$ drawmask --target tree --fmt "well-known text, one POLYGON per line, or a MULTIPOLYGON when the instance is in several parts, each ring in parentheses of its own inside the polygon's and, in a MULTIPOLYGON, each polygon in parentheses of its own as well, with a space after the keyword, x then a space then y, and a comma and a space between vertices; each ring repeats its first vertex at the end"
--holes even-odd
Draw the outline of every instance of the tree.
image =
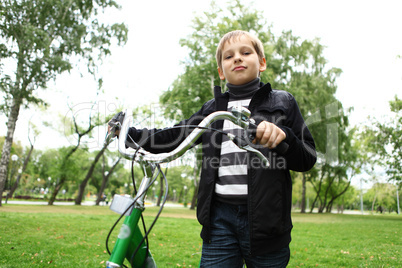
MULTIPOLYGON (((110 142, 108 143, 104 142, 102 148, 97 152, 93 162, 91 163, 90 167, 89 167, 85 177, 80 183, 77 196, 75 200, 75 205, 80 205, 84 196, 84 192, 88 182, 91 178, 93 174, 95 167, 99 160, 104 154, 110 142)), ((108 122, 111 118, 107 118, 103 121, 105 122, 100 121, 98 117, 98 123, 94 126, 108 122)), ((107 180, 108 176, 104 176, 103 180, 107 180)), ((113 171, 114 167, 110 170, 113 171)), ((119 161, 117 161, 116 164, 117 165, 119 161)), ((91 119, 90 117, 90 121, 91 123, 91 119)))
POLYGON ((30 145, 29 149, 24 159, 22 168, 18 174, 16 179, 10 190, 10 191, 7 196, 7 198, 12 198, 13 195, 19 184, 22 175, 25 171, 27 167, 31 157, 33 151, 36 138, 39 132, 35 126, 30 123, 29 122, 28 129, 28 138, 30 145))
MULTIPOLYGON (((260 13, 256 11, 251 11, 240 3, 240 1, 236 1, 226 9, 230 15, 224 16, 224 10, 217 6, 212 1, 210 12, 204 12, 204 16, 198 16, 193 21, 193 34, 186 39, 181 39, 180 45, 188 48, 191 52, 185 64, 185 72, 179 76, 173 83, 171 88, 162 94, 160 101, 164 108, 164 114, 169 118, 177 121, 178 119, 187 118, 197 111, 205 102, 213 98, 213 85, 221 85, 223 89, 225 85, 219 78, 216 67, 215 52, 220 39, 224 34, 232 30, 241 29, 255 33, 261 39, 264 44, 271 40, 271 33, 260 13)), ((192 203, 190 208, 194 209, 199 182, 199 176, 201 169, 200 153, 200 149, 195 149, 194 154, 196 164, 193 174, 194 178, 192 203)))
MULTIPOLYGON (((261 81, 270 82, 273 88, 286 90, 293 94, 298 102, 302 113, 317 144, 317 148, 323 161, 333 161, 338 157, 337 144, 333 144, 327 136, 329 126, 334 138, 337 132, 345 131, 348 124, 347 116, 344 112, 341 103, 336 99, 335 94, 337 89, 336 80, 342 72, 339 68, 330 68, 326 66, 327 61, 323 55, 324 46, 320 44, 319 39, 305 40, 293 35, 291 31, 285 31, 279 36, 274 36, 262 13, 245 6, 238 0, 230 4, 225 10, 212 3, 210 11, 204 13, 193 20, 193 33, 187 38, 181 40, 180 44, 185 47, 191 52, 185 62, 185 71, 177 77, 170 89, 162 94, 159 102, 164 105, 165 115, 171 119, 187 118, 194 113, 207 101, 213 97, 212 89, 214 85, 219 85, 225 90, 224 82, 219 79, 215 57, 216 49, 220 39, 227 32, 240 29, 250 32, 258 37, 263 42, 267 66, 267 70, 261 74, 261 81)), ((303 190, 307 180, 312 180, 318 176, 318 170, 314 169, 310 172, 303 174, 303 190)), ((302 211, 305 211, 305 190, 304 190, 302 206, 302 211)))
POLYGON ((360 200, 358 198, 359 193, 357 189, 352 186, 350 186, 344 194, 334 202, 337 208, 337 212, 343 214, 345 208, 346 209, 354 209, 354 204, 359 203, 360 203, 360 200))
POLYGON ((103 197, 104 192, 106 188, 106 186, 109 180, 109 178, 113 173, 115 169, 118 165, 121 159, 121 157, 117 158, 117 159, 112 165, 107 172, 106 169, 105 171, 106 167, 105 158, 103 154, 102 161, 103 159, 101 177, 102 177, 102 181, 98 190, 97 198, 96 201, 96 205, 99 205, 103 197))
POLYGON ((194 170, 192 166, 189 166, 183 163, 182 165, 178 166, 169 167, 169 171, 165 174, 167 179, 169 183, 169 190, 170 196, 172 201, 176 202, 184 202, 185 196, 185 189, 191 186, 191 182, 190 178, 193 171, 194 170))
MULTIPOLYGON (((20 167, 23 159, 22 158, 25 153, 25 149, 24 148, 20 142, 15 142, 12 146, 10 150, 10 155, 9 157, 11 161, 9 161, 7 169, 7 174, 5 183, 6 197, 9 198, 14 186, 16 181, 18 180, 19 176, 20 167), (18 177, 15 179, 13 178, 18 177)), ((0 137, 0 146, 4 144, 5 142, 5 137, 0 137)))
MULTIPOLYGON (((66 117, 63 123, 70 125, 71 131, 76 137, 76 144, 68 148, 66 152, 62 155, 61 159, 61 163, 59 167, 60 173, 60 178, 55 186, 51 196, 49 200, 48 205, 53 205, 57 195, 61 189, 68 178, 68 172, 70 163, 70 159, 76 151, 80 148, 83 137, 90 135, 91 131, 97 126, 105 124, 106 120, 102 121, 102 119, 97 115, 92 115, 92 113, 89 114, 88 122, 86 122, 87 126, 86 129, 79 125, 79 121, 78 116, 72 108, 70 108, 72 115, 72 122, 68 121, 66 117)), ((84 189, 86 184, 90 177, 88 179, 84 179, 85 182, 84 189)), ((103 153, 107 146, 104 146, 105 148, 100 151, 103 153)), ((99 158, 91 165, 94 166, 99 158)), ((90 168, 90 172, 91 174, 94 168, 90 168)))
MULTIPOLYGON (((0 51, 1 65, 6 58, 15 65, 14 78, 9 74, 3 74, 0 78, 0 89, 4 95, 4 100, 1 105, 1 109, 8 116, 6 141, 3 147, 2 156, 0 163, 0 204, 6 176, 11 146, 16 125, 21 106, 45 102, 33 93, 39 88, 46 88, 47 81, 54 79, 56 75, 73 68, 73 62, 80 58, 86 60, 89 72, 95 75, 98 61, 107 55, 111 53, 110 48, 114 39, 120 46, 127 41, 127 27, 123 24, 107 25, 98 20, 97 15, 108 8, 120 8, 115 1, 93 0, 76 0, 66 1, 50 0, 46 1, 36 0, 1 0, 0 11, 0 37, 2 41, 0 51)), ((101 86, 101 78, 98 82, 101 86)))
POLYGON ((233 30, 240 29, 252 32, 258 36, 265 45, 272 41, 272 36, 268 27, 260 12, 255 11, 251 11, 237 0, 227 8, 229 15, 225 15, 224 10, 217 6, 212 1, 210 12, 203 12, 204 16, 197 16, 193 21, 193 33, 187 38, 180 41, 181 46, 187 47, 190 52, 187 59, 184 63, 185 67, 184 73, 179 75, 172 85, 170 89, 162 94, 160 98, 160 102, 164 107, 164 112, 167 117, 175 120, 189 117, 194 113, 207 101, 213 98, 213 85, 221 85, 223 89, 226 85, 220 79, 218 75, 215 54, 218 43, 222 36, 226 33, 233 30))
POLYGON ((331 212, 334 202, 339 198, 348 190, 354 177, 361 172, 363 165, 367 164, 364 147, 359 139, 352 139, 352 137, 358 137, 356 134, 356 127, 348 131, 345 130, 346 125, 341 120, 339 125, 337 126, 338 132, 337 140, 330 142, 338 147, 336 150, 336 161, 326 161, 321 158, 321 162, 316 165, 317 172, 318 176, 310 181, 316 193, 316 196, 311 206, 310 212, 312 212, 317 202, 318 202, 318 210, 321 214, 324 210, 327 212, 331 212))
POLYGON ((40 178, 47 178, 51 177, 53 179, 48 186, 49 191, 52 187, 54 182, 57 180, 59 172, 57 168, 60 157, 61 150, 53 149, 49 149, 44 151, 38 150, 34 150, 31 155, 30 159, 25 170, 22 175, 21 180, 20 187, 17 192, 24 195, 31 194, 36 191, 39 186, 39 184, 40 178))
MULTIPOLYGON (((393 100, 389 102, 391 112, 390 116, 381 118, 381 119, 374 118, 371 126, 365 128, 364 134, 367 138, 368 141, 366 146, 368 151, 372 157, 371 161, 374 169, 374 166, 379 166, 386 170, 388 182, 392 182, 396 184, 396 195, 398 206, 399 204, 399 192, 402 180, 402 166, 401 162, 402 156, 402 144, 401 140, 402 132, 402 100, 395 96, 393 100)), ((399 214, 399 206, 397 210, 399 214)))
POLYGON ((402 180, 402 165, 401 161, 402 157, 402 143, 401 139, 402 133, 402 100, 395 96, 393 100, 389 102, 390 106, 391 114, 390 118, 376 119, 374 121, 373 127, 368 129, 368 134, 371 138, 371 143, 370 143, 372 151, 376 153, 379 158, 379 162, 386 170, 386 172, 389 177, 389 181, 393 181, 400 184, 402 180))
POLYGON ((77 196, 75 200, 75 205, 81 205, 81 204, 84 194, 85 189, 88 182, 92 176, 94 170, 97 163, 102 155, 103 155, 109 144, 105 143, 102 148, 96 155, 87 172, 85 177, 81 182, 79 186, 79 190, 77 196))
POLYGON ((367 200, 371 202, 371 209, 373 214, 376 211, 381 213, 386 210, 388 210, 388 212, 392 212, 395 208, 396 211, 396 202, 394 198, 393 198, 396 192, 396 188, 395 185, 388 183, 381 183, 377 182, 379 183, 374 184, 372 188, 368 190, 365 197, 367 200))
MULTIPOLYGON (((274 47, 272 55, 267 57, 268 64, 274 75, 274 79, 271 83, 274 87, 283 89, 293 94, 299 105, 299 107, 308 127, 314 138, 318 155, 318 164, 308 172, 304 172, 301 177, 302 181, 301 212, 304 213, 306 209, 305 195, 306 183, 311 182, 318 178, 327 179, 319 174, 323 171, 323 164, 337 164, 340 157, 342 143, 346 144, 350 143, 349 137, 346 133, 349 124, 347 115, 343 109, 341 103, 336 99, 335 94, 337 89, 336 80, 342 72, 339 68, 332 68, 328 69, 326 66, 327 60, 323 57, 324 46, 320 44, 320 39, 308 40, 301 40, 301 38, 293 35, 291 31, 284 31, 281 36, 275 39, 274 47)), ((320 190, 319 186, 316 190, 320 190)))

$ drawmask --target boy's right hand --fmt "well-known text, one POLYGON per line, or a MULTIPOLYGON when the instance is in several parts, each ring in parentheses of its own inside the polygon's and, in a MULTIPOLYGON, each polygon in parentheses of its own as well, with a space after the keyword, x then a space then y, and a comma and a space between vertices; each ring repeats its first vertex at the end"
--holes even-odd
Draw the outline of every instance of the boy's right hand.
POLYGON ((274 124, 266 121, 262 121, 257 127, 256 134, 255 138, 253 142, 254 144, 258 142, 258 143, 267 148, 272 149, 276 148, 286 137, 286 136, 285 132, 274 124))

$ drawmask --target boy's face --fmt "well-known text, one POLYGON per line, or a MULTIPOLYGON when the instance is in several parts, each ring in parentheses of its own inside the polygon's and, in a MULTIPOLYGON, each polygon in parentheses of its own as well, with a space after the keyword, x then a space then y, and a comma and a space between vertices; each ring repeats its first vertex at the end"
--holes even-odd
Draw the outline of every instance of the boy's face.
POLYGON ((226 79, 228 83, 235 85, 240 85, 245 84, 253 80, 259 76, 260 72, 263 72, 266 68, 266 61, 264 57, 260 62, 257 52, 255 50, 253 45, 250 40, 247 36, 240 36, 240 38, 233 39, 228 42, 223 46, 222 53, 222 68, 218 68, 219 76, 222 80, 226 79))

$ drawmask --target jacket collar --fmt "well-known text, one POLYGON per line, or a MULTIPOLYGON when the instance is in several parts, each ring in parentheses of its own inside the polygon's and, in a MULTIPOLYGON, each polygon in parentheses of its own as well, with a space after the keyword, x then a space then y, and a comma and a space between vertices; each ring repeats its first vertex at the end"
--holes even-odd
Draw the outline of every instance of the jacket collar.
POLYGON ((221 87, 219 86, 215 86, 214 88, 215 106, 215 110, 218 111, 226 111, 229 98, 229 94, 227 91, 223 93, 222 94, 221 87))
POLYGON ((265 84, 261 82, 260 84, 260 88, 254 95, 249 105, 249 109, 252 113, 256 107, 260 106, 262 102, 266 100, 267 96, 271 93, 272 90, 270 82, 265 84))
MULTIPOLYGON (((263 84, 265 83, 260 82, 260 87, 254 95, 250 103, 249 108, 250 111, 253 111, 255 107, 258 107, 265 99, 270 93, 272 91, 271 84, 269 83, 263 84)), ((223 93, 222 94, 221 87, 219 86, 215 86, 214 89, 215 107, 216 111, 223 111, 227 110, 227 106, 229 98, 229 95, 227 91, 223 93)))

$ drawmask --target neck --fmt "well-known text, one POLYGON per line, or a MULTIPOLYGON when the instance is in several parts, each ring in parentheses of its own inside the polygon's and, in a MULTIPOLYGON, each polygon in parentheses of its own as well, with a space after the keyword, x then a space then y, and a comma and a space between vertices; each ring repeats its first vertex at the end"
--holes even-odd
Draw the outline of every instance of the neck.
POLYGON ((248 95, 253 93, 259 88, 260 84, 260 78, 255 78, 255 79, 245 84, 241 85, 235 85, 228 83, 226 85, 229 90, 229 94, 230 94, 236 97, 240 97, 244 95, 248 95))

